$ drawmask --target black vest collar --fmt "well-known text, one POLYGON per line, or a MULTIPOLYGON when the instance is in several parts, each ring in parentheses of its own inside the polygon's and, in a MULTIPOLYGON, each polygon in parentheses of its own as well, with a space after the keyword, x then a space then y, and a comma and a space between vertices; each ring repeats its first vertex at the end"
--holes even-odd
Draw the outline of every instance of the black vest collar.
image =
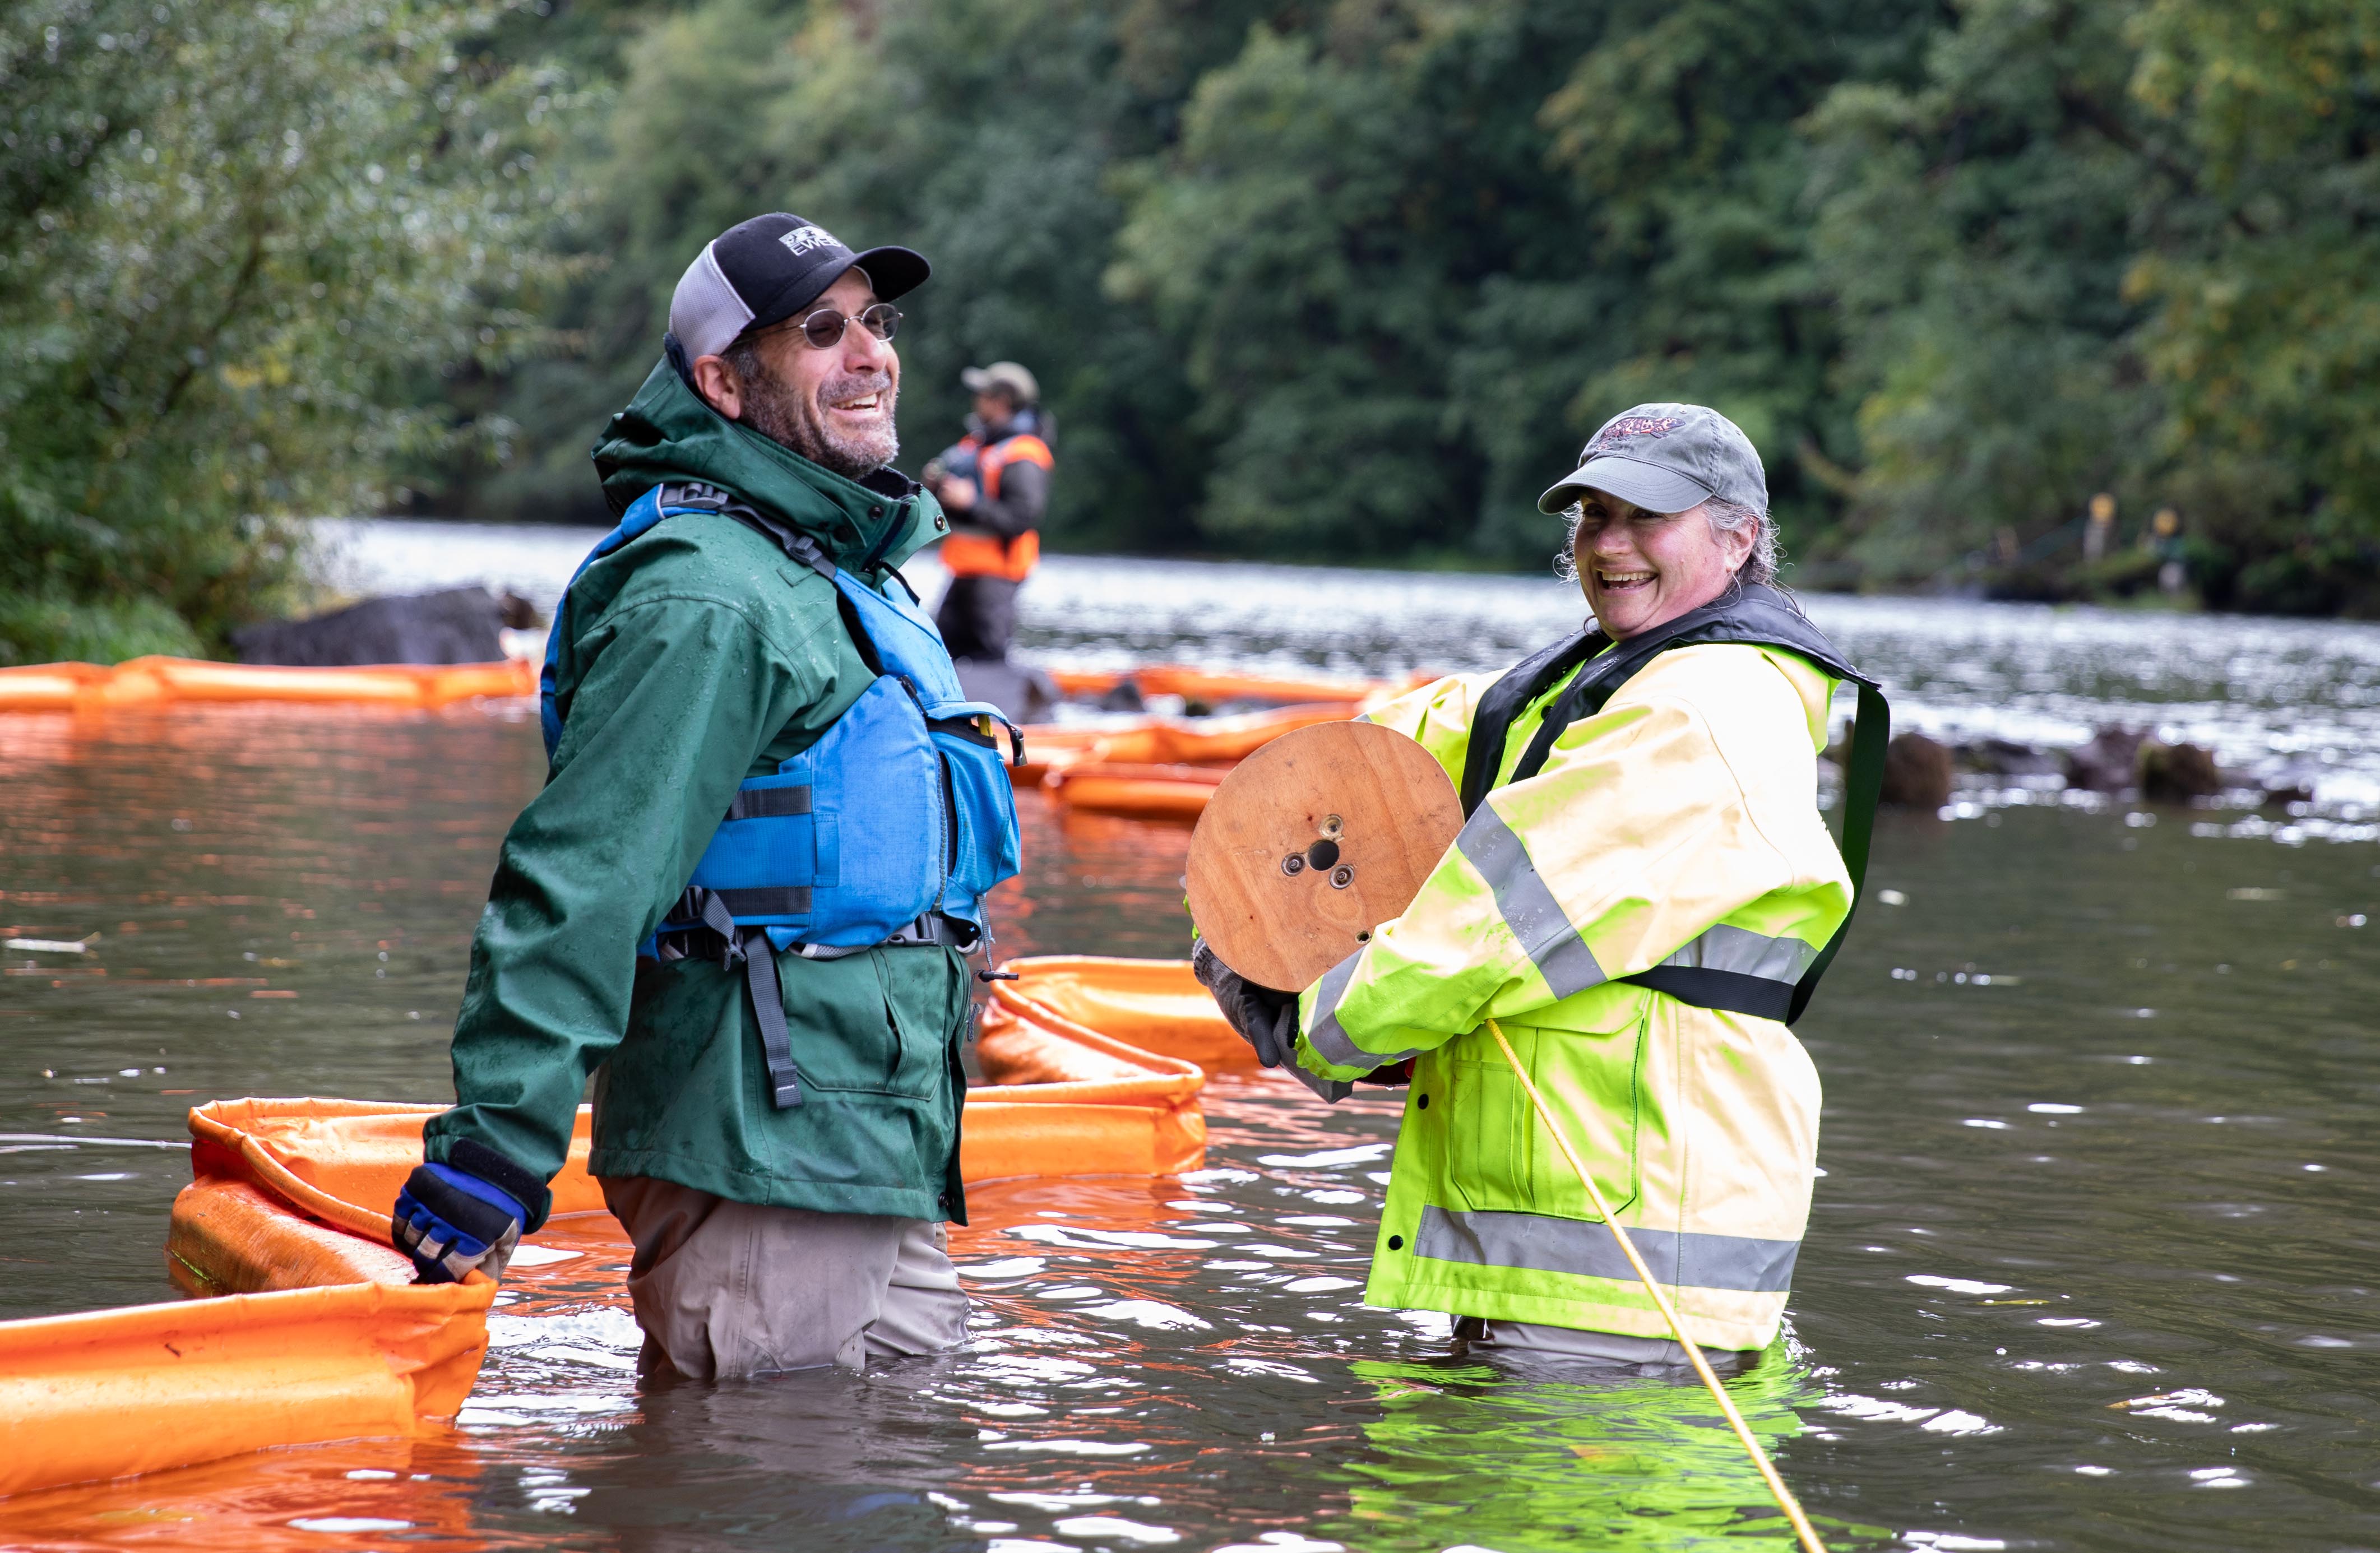
POLYGON ((1483 802, 1502 765, 1510 729, 1527 708, 1583 664, 1589 664, 1548 711, 1512 780, 1524 780, 1541 770, 1554 740, 1573 722, 1599 711, 1620 686, 1663 651, 1681 647, 1719 643, 1777 647, 1803 656, 1834 677, 1873 688, 1876 683, 1855 668, 1779 590, 1762 585, 1741 585, 1728 597, 1627 640, 1608 653, 1612 639, 1592 625, 1531 656, 1503 675, 1484 696, 1474 716, 1460 796, 1466 818, 1483 802))
MULTIPOLYGON (((1722 643, 1780 648, 1803 657, 1832 676, 1858 686, 1858 707, 1843 784, 1841 852, 1853 886, 1854 911, 1864 886, 1889 732, 1889 711, 1877 682, 1861 672, 1777 588, 1743 584, 1722 600, 1614 646, 1603 632, 1590 625, 1524 660, 1485 692, 1473 716, 1460 796, 1466 819, 1484 802, 1502 764, 1512 728, 1525 709, 1576 670, 1576 677, 1551 706, 1514 770, 1512 782, 1525 781, 1541 771, 1554 742, 1572 722, 1598 712, 1621 686, 1663 651, 1682 647, 1722 643)), ((1719 972, 1664 966, 1623 979, 1647 985, 1701 1007, 1730 1010, 1791 1023, 1799 1018, 1849 930, 1849 916, 1797 984, 1789 989, 1719 972)))

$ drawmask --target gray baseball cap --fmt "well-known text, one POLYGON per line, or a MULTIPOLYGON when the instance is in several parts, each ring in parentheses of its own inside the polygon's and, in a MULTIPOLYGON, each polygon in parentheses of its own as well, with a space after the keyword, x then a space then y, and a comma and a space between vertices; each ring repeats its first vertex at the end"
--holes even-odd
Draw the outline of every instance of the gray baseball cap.
POLYGON ((995 390, 1005 390, 1019 406, 1038 404, 1039 396, 1038 382, 1030 370, 1017 362, 1002 360, 986 367, 968 367, 961 374, 962 384, 972 393, 984 393, 995 390))
POLYGON ((1752 442, 1731 421, 1708 407, 1671 403, 1640 404, 1606 422, 1581 450, 1579 468, 1542 494, 1537 506, 1547 514, 1560 514, 1591 489, 1615 496, 1648 512, 1682 513, 1715 497, 1766 513, 1769 507, 1764 468, 1752 442))

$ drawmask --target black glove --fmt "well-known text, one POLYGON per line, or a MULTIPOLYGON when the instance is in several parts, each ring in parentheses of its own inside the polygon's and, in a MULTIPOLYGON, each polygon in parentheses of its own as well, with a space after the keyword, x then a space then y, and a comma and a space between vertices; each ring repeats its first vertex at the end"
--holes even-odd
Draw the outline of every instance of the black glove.
POLYGON ((1297 1034, 1297 995, 1254 984, 1229 969, 1202 937, 1195 946, 1191 963, 1196 978, 1209 991, 1227 1022, 1251 1045, 1264 1068, 1280 1068, 1288 1061, 1297 1034))
POLYGON ((468 1159, 475 1170, 428 1161, 414 1170, 395 1200, 392 1227, 392 1242, 413 1260, 419 1283, 462 1282, 472 1269, 500 1280, 516 1246, 528 1212, 520 1195, 536 1188, 535 1178, 493 1151, 467 1140, 455 1146, 454 1153, 468 1159))

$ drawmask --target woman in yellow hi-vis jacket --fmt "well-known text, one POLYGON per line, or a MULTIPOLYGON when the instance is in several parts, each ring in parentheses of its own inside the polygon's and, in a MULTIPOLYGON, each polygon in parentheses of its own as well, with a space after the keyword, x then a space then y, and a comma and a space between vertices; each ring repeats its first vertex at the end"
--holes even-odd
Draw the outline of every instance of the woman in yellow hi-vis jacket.
POLYGON ((1409 1064, 1410 1088, 1366 1297, 1375 1305, 1450 1311, 1473 1346, 1546 1351, 1608 1363, 1669 1363, 1684 1358, 1484 1025, 1496 1019, 1699 1345, 1721 1353, 1757 1353, 1776 1337, 1812 1195, 1820 1098, 1817 1074, 1786 1022, 1798 1013, 1851 913, 1857 884, 1820 817, 1816 769, 1834 687, 1851 678, 1864 690, 1846 824, 1847 847, 1862 867, 1886 721, 1881 698, 1773 587, 1775 546, 1758 455, 1736 426, 1702 406, 1648 404, 1607 422, 1540 507, 1573 516, 1576 573, 1597 625, 1500 674, 1451 676, 1369 714, 1424 745, 1461 786, 1468 821, 1409 908, 1295 999, 1245 984, 1201 945, 1199 974, 1262 1057, 1283 1062, 1331 1099, 1355 1079, 1409 1064))

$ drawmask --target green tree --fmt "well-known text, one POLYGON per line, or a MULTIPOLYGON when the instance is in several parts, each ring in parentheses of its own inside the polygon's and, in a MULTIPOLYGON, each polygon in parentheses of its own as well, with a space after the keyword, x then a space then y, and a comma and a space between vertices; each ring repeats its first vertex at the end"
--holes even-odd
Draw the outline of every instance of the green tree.
POLYGON ((1154 0, 892 0, 857 7, 819 0, 710 0, 679 10, 660 10, 624 55, 623 73, 586 181, 594 200, 575 245, 597 261, 554 318, 575 345, 512 373, 495 402, 535 432, 509 466, 461 470, 453 494, 475 514, 599 521, 603 508, 584 457, 590 439, 658 358, 670 291, 703 241, 738 220, 770 209, 800 212, 860 246, 896 241, 923 250, 937 267, 932 284, 903 301, 905 464, 912 469, 958 433, 966 401, 956 374, 967 363, 1011 357, 1034 367, 1059 423, 1061 468, 1049 528, 1060 544, 1123 549, 1176 548, 1186 542, 1205 457, 1174 350, 1141 311, 1106 297, 1099 282, 1123 214, 1111 169, 1163 145, 1193 81, 1236 45, 1255 15, 1295 15, 1293 6, 1154 0))
POLYGON ((432 0, 298 0, 230 7, 192 0, 24 0, 0 20, 0 662, 213 649, 229 627, 288 600, 298 559, 289 515, 372 510, 390 464, 457 434, 433 387, 450 363, 500 358, 535 329, 524 309, 542 263, 533 238, 555 197, 539 156, 556 102, 547 84, 517 71, 476 78, 456 52, 483 17, 432 0))
POLYGON ((2137 508, 2152 474, 2159 399, 2131 341, 2143 312, 2123 297, 2123 277, 2137 250, 2136 216, 2169 202, 2171 180, 2142 149, 2152 130, 2129 95, 2123 7, 2085 0, 1970 0, 1930 43, 1925 81, 1911 88, 1861 82, 1839 87, 1811 125, 1821 149, 1814 244, 1848 343, 1843 372, 1858 397, 1860 473, 1843 540, 1868 580, 1890 586, 1933 577, 1973 553, 2002 568, 2073 524, 2092 493, 2109 489, 2137 508))
POLYGON ((1217 542, 1284 553, 1386 557, 1421 553, 1506 564, 1537 559, 1552 539, 1533 504, 1599 421, 1641 399, 1704 398, 1740 419, 1765 452, 1779 507, 1803 533, 1831 517, 1834 461, 1853 452, 1847 409, 1829 386, 1836 334, 1805 255, 1805 150, 1791 128, 1834 82, 1861 72, 1912 70, 1925 12, 1822 0, 1694 1, 1655 10, 1572 0, 1387 0, 1339 8, 1305 36, 1259 31, 1234 62, 1201 81, 1179 146, 1142 169, 1112 285, 1148 302, 1183 349, 1218 452, 1200 523, 1217 542))
POLYGON ((2192 220, 2147 249, 2126 276, 2127 295, 2153 310, 2138 343, 2170 405, 2161 450, 2174 466, 2169 494, 2194 521, 2207 571, 2231 602, 2301 612, 2380 613, 2380 10, 2321 0, 2245 6, 2202 0, 2156 0, 2141 7, 2131 30, 2140 46, 2131 90, 2191 168, 2192 220))
POLYGON ((1848 342, 1843 379, 1859 400, 1859 467, 1843 542, 1869 584, 1889 586, 1964 571, 2012 590, 2071 596, 2094 586, 2078 561, 2079 516, 2093 493, 2107 490, 2140 517, 2170 504, 2184 515, 2201 583, 2219 602, 2296 611, 2380 609, 2380 456, 2372 435, 2380 337, 2380 19, 2347 0, 2243 6, 2192 0, 1963 0, 1929 46, 1924 82, 1909 89, 1858 81, 1839 88, 1809 125, 1819 152, 1815 249, 1848 342))

